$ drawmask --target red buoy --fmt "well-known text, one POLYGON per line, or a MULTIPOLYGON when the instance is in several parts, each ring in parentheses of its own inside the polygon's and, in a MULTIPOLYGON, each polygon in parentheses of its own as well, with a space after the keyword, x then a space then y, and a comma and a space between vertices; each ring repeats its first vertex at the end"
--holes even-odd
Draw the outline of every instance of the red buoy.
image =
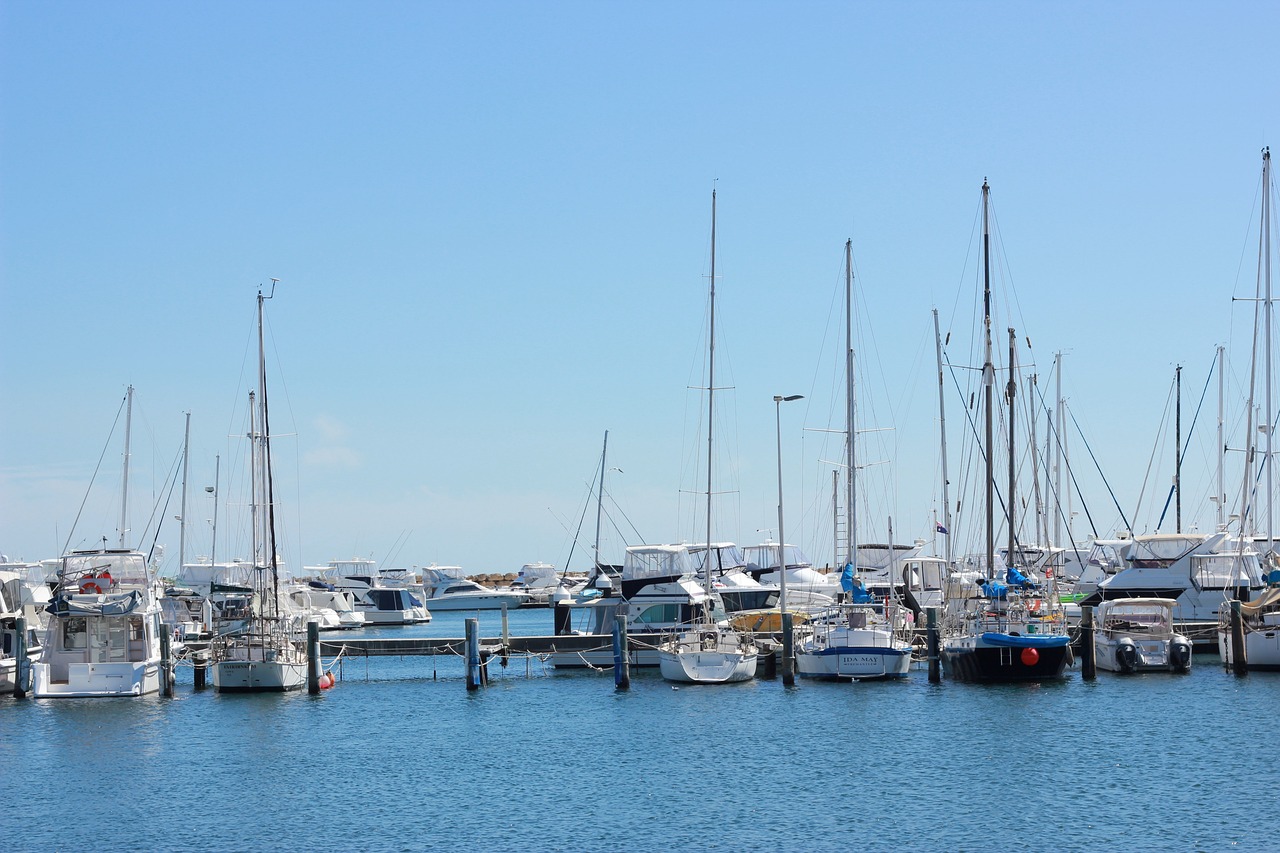
POLYGON ((332 688, 335 683, 335 677, 330 673, 323 673, 319 679, 319 686, 322 690, 332 688))
POLYGON ((1039 661, 1039 652, 1034 648, 1027 647, 1023 649, 1020 655, 1021 662, 1027 666, 1033 666, 1039 661))

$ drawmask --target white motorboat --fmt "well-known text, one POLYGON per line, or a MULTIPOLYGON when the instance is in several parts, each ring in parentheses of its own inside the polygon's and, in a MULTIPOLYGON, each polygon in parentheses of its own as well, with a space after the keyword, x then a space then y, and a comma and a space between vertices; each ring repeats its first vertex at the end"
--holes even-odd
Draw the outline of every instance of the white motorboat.
POLYGON ((580 574, 573 576, 558 572, 554 565, 539 562, 524 564, 518 573, 510 588, 514 591, 526 593, 528 597, 523 606, 546 606, 552 603, 555 597, 566 595, 572 596, 582 591, 586 585, 586 577, 580 574))
POLYGON ((1097 608, 1094 647, 1097 667, 1109 671, 1124 673, 1156 671, 1190 672, 1192 659, 1192 643, 1175 630, 1173 615, 1177 605, 1174 600, 1165 598, 1132 598, 1103 601, 1097 608))
POLYGON ((350 591, 339 590, 332 584, 312 580, 305 583, 298 583, 291 588, 290 596, 298 604, 307 608, 314 614, 323 614, 322 630, 347 630, 364 627, 366 623, 364 614, 357 609, 354 595, 350 591))
POLYGON ((43 602, 48 601, 48 590, 41 580, 31 581, 31 574, 33 567, 38 574, 39 568, 20 563, 11 563, 0 555, 0 695, 13 693, 21 677, 24 691, 29 688, 31 664, 39 659, 41 651, 41 638, 44 632, 43 602), (25 619, 25 633, 19 636, 18 618, 25 619), (42 592, 39 604, 35 596, 42 592))
POLYGON ((426 594, 426 605, 430 610, 443 611, 501 610, 504 606, 513 610, 529 602, 530 594, 519 590, 497 590, 486 587, 466 576, 459 566, 433 566, 422 569, 424 589, 426 594))
POLYGON ((327 568, 320 571, 321 579, 341 591, 353 594, 356 610, 362 615, 367 626, 401 626, 431 622, 431 614, 408 585, 391 585, 372 560, 354 558, 350 560, 329 561, 327 568))
POLYGON ((832 680, 862 680, 903 677, 908 674, 912 658, 911 628, 914 623, 908 619, 909 611, 899 605, 843 604, 815 616, 806 625, 806 632, 796 647, 797 673, 802 677, 832 680))
MULTIPOLYGON (((811 562, 798 546, 785 545, 783 551, 786 562, 786 577, 788 608, 807 609, 827 607, 835 603, 841 591, 838 575, 826 575, 814 569, 811 562)), ((760 583, 768 587, 775 588, 780 586, 781 575, 778 569, 778 545, 772 541, 747 547, 743 551, 748 573, 760 583)))
POLYGON ((160 613, 159 588, 143 553, 126 549, 74 551, 62 558, 59 584, 47 608, 48 624, 40 659, 33 667, 33 694, 38 698, 140 696, 159 691, 161 684, 160 613))

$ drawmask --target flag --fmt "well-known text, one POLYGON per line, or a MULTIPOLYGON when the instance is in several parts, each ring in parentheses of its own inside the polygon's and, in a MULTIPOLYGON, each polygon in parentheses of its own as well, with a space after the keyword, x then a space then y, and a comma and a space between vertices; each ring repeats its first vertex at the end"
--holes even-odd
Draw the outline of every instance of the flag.
POLYGON ((945 527, 940 523, 936 523, 936 531, 941 534, 948 535, 948 531, 946 527, 945 527))

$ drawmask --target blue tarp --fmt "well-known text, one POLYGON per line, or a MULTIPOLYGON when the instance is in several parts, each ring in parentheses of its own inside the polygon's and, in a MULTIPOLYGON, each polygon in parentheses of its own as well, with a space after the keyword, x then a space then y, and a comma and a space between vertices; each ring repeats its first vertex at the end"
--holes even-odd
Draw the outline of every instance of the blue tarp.
POLYGON ((1004 600, 1007 596, 1008 587, 1006 585, 994 580, 985 581, 981 586, 981 590, 984 596, 990 599, 1004 600))
POLYGON ((1033 589, 1038 586, 1026 577, 1020 570, 1013 566, 1008 566, 1006 573, 1006 583, 1011 587, 1022 589, 1033 589))
POLYGON ((841 586, 844 591, 850 593, 852 603, 870 603, 872 599, 860 580, 855 577, 852 563, 847 563, 841 574, 841 586))

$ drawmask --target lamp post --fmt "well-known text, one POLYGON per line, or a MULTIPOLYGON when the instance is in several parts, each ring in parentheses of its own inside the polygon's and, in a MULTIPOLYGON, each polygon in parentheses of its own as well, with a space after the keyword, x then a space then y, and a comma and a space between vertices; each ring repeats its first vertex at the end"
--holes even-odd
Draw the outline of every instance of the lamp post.
POLYGON ((793 637, 791 616, 786 608, 786 577, 785 538, 783 522, 783 493, 780 412, 780 403, 803 399, 803 395, 793 395, 787 396, 775 395, 773 399, 775 403, 778 471, 778 563, 780 575, 780 593, 779 602, 783 640, 782 676, 784 685, 794 684, 793 657, 793 637))

